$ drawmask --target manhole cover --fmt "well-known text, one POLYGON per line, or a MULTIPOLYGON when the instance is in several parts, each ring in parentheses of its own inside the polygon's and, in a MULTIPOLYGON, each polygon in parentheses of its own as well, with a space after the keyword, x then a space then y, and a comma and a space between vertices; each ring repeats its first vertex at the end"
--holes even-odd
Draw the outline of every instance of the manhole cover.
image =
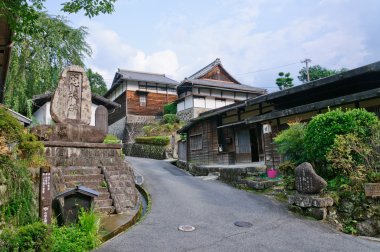
POLYGON ((249 222, 242 221, 238 221, 233 224, 239 227, 243 227, 248 228, 253 226, 253 224, 249 222))
POLYGON ((195 227, 188 225, 182 225, 178 227, 178 230, 185 232, 191 232, 195 230, 195 227))

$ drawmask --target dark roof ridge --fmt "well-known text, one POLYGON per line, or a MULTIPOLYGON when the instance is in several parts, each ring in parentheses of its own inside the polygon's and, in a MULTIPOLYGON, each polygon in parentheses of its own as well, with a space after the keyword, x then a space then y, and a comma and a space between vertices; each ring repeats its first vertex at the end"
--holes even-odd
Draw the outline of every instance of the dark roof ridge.
POLYGON ((165 74, 159 73, 146 72, 144 71, 131 70, 118 68, 118 72, 131 72, 144 74, 155 75, 159 76, 168 77, 165 74))

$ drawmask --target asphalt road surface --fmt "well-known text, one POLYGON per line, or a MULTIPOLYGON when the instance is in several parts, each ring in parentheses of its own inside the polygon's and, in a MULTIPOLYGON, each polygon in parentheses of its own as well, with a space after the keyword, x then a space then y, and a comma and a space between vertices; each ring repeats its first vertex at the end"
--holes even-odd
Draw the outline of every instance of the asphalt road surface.
POLYGON ((336 232, 330 226, 316 221, 305 219, 288 212, 285 206, 263 196, 237 189, 218 181, 207 181, 191 176, 174 166, 162 161, 127 157, 128 160, 136 170, 144 176, 144 186, 150 192, 152 199, 152 208, 146 219, 126 232, 105 243, 98 251, 131 251, 135 252, 162 251, 259 251, 354 251, 358 252, 371 251, 380 252, 380 243, 336 232), (190 225, 196 228, 194 232, 184 232, 177 230, 180 225, 190 225), (252 227, 238 227, 233 224, 237 221, 244 221, 252 223, 252 227))

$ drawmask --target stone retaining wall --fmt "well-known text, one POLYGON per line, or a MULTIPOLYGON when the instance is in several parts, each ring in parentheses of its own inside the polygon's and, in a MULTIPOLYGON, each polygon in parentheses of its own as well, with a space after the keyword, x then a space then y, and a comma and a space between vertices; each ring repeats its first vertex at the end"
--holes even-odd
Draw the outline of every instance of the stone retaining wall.
POLYGON ((166 158, 166 147, 164 146, 152 145, 144 144, 133 143, 129 144, 126 144, 124 150, 126 155, 130 156, 148 158, 162 160, 166 158))

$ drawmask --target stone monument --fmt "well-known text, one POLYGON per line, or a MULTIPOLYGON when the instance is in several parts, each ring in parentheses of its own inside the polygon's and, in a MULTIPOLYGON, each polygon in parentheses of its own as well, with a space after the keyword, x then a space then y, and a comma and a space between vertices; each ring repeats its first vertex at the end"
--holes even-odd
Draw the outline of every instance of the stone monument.
POLYGON ((327 185, 327 183, 322 177, 318 176, 310 163, 305 162, 295 168, 295 179, 297 194, 288 196, 288 203, 290 209, 312 217, 321 220, 325 219, 327 215, 327 207, 333 206, 333 199, 329 197, 321 197, 320 194, 327 185))
MULTIPOLYGON (((111 213, 121 213, 138 206, 138 194, 135 187, 133 170, 127 162, 122 159, 121 154, 122 144, 104 144, 103 140, 108 132, 108 110, 100 105, 95 112, 95 126, 90 126, 92 111, 91 92, 89 82, 83 68, 78 66, 69 66, 64 69, 61 76, 51 102, 51 115, 55 125, 37 125, 31 130, 44 142, 46 158, 52 167, 52 192, 54 196, 81 185, 101 193, 95 200, 95 211, 111 213)), ((63 203, 60 200, 61 208, 63 203)))

